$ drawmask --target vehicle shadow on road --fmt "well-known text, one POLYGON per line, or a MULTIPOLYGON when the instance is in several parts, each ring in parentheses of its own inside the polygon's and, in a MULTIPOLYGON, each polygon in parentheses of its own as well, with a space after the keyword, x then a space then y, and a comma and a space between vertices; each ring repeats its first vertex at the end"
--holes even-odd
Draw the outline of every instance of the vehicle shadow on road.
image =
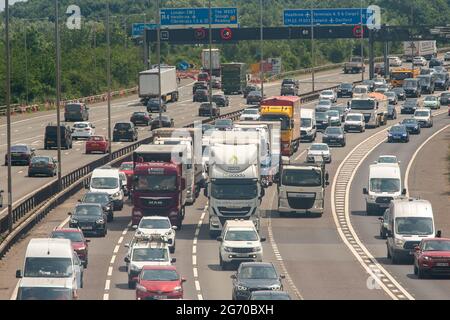
POLYGON ((115 283, 115 288, 123 290, 133 290, 135 289, 131 289, 128 287, 128 283, 117 283, 116 285, 115 283))
POLYGON ((262 218, 281 219, 295 218, 310 219, 314 219, 321 218, 322 215, 317 213, 288 213, 290 214, 285 213, 281 213, 276 210, 260 210, 261 216, 262 218))
POLYGON ((123 266, 119 266, 118 271, 119 269, 119 272, 127 273, 127 269, 125 265, 121 265, 123 266))
POLYGON ((230 265, 229 264, 226 270, 222 269, 222 267, 218 264, 208 264, 208 268, 212 271, 224 272, 231 271, 236 271, 238 268, 240 264, 238 263, 234 263, 230 265))

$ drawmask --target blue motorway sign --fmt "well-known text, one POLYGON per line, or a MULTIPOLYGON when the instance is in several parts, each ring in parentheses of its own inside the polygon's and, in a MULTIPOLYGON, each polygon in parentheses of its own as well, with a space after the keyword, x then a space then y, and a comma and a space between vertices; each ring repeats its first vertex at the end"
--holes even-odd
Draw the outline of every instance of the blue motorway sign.
POLYGON ((344 24, 351 25, 357 25, 361 23, 361 11, 362 13, 362 23, 365 25, 369 16, 374 13, 366 8, 361 10, 360 8, 337 8, 333 9, 285 9, 283 12, 283 21, 285 26, 311 26, 311 15, 314 25, 340 25, 344 24))
POLYGON ((142 37, 144 32, 144 29, 157 29, 157 24, 151 23, 145 23, 147 24, 141 23, 133 23, 132 28, 132 37, 142 37))
MULTIPOLYGON (((209 8, 164 8, 160 10, 161 24, 162 28, 181 28, 192 27, 197 28, 209 26, 209 8)), ((211 8, 211 24, 215 27, 238 27, 238 21, 237 8, 211 8)))

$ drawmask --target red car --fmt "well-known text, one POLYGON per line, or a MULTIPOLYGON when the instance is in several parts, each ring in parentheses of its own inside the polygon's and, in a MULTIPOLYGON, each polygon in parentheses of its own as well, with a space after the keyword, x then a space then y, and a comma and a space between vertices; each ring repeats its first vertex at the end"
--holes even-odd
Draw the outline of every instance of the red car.
POLYGON ((450 116, 450 105, 448 108, 448 116, 450 116))
POLYGON ((450 238, 430 238, 421 240, 420 245, 415 247, 414 260, 414 272, 420 280, 427 275, 438 274, 450 274, 450 238))
POLYGON ((137 281, 136 290, 136 300, 149 300, 172 299, 183 299, 183 284, 186 280, 179 275, 175 266, 144 266, 142 269, 137 281))
POLYGON ((109 148, 109 143, 108 139, 104 136, 91 136, 86 142, 86 154, 91 154, 89 153, 96 152, 107 153, 109 148))
POLYGON ((82 262, 85 268, 87 267, 88 263, 88 244, 91 240, 85 238, 82 231, 77 228, 55 228, 50 235, 50 238, 70 239, 71 243, 74 250, 82 262))
POLYGON ((119 171, 125 173, 125 174, 127 178, 127 184, 130 189, 132 185, 132 178, 134 170, 133 169, 133 162, 124 162, 120 164, 119 171))

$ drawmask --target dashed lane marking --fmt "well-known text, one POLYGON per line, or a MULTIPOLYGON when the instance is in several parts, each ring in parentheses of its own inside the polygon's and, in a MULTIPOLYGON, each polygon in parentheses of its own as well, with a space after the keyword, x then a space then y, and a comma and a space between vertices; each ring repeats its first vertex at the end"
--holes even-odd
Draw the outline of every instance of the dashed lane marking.
POLYGON ((203 295, 202 295, 200 283, 198 275, 197 262, 197 252, 196 247, 200 230, 203 223, 204 218, 206 214, 206 210, 208 209, 208 202, 205 206, 203 211, 198 222, 194 236, 193 243, 192 255, 192 259, 193 273, 195 286, 198 300, 203 300, 203 295))

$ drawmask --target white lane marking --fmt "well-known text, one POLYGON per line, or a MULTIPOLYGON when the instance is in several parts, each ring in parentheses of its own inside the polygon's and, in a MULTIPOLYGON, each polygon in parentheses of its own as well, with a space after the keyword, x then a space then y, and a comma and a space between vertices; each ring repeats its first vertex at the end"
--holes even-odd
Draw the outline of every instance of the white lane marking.
POLYGON ((203 300, 203 296, 200 294, 197 295, 198 300, 203 300))
POLYGON ((195 258, 197 258, 195 254, 193 255, 192 256, 192 262, 193 266, 196 266, 197 264, 197 259, 195 258))
POLYGON ((295 161, 299 160, 302 155, 307 151, 305 150, 303 150, 295 159, 295 161))
POLYGON ((197 291, 200 291, 201 287, 200 289, 200 285, 199 281, 195 280, 195 287, 197 291))
POLYGON ((192 259, 193 273, 197 295, 198 300, 203 300, 200 283, 199 281, 197 265, 197 245, 198 237, 201 227, 203 223, 203 220, 206 214, 206 210, 208 209, 208 202, 207 202, 201 215, 195 231, 193 242, 192 253, 192 259))
POLYGON ((21 281, 17 281, 17 283, 14 290, 13 291, 12 296, 11 294, 10 300, 15 300, 17 299, 17 295, 20 282, 21 281))
POLYGON ((107 276, 110 277, 112 276, 113 268, 114 267, 110 266, 108 268, 107 276))
POLYGON ((418 154, 425 145, 432 139, 436 136, 450 127, 450 124, 449 124, 437 131, 425 140, 419 147, 415 152, 411 158, 408 164, 405 175, 405 187, 407 191, 407 195, 409 198, 409 179, 410 171, 415 160, 418 154))
POLYGON ((104 290, 107 291, 111 290, 110 289, 110 280, 109 279, 107 280, 106 281, 104 290))
POLYGON ((198 276, 198 269, 197 268, 193 268, 194 278, 197 278, 198 276))
POLYGON ((122 236, 121 236, 118 241, 119 246, 123 241, 124 237, 122 236))
POLYGON ((116 257, 116 255, 113 255, 111 259, 110 264, 114 264, 116 257))
POLYGON ((196 253, 197 249, 196 251, 197 247, 194 245, 192 249, 192 254, 196 254, 196 253))
POLYGON ((105 293, 103 296, 103 300, 109 300, 109 294, 105 293))
POLYGON ((118 245, 116 245, 113 252, 115 254, 117 254, 119 250, 120 246, 118 245))

